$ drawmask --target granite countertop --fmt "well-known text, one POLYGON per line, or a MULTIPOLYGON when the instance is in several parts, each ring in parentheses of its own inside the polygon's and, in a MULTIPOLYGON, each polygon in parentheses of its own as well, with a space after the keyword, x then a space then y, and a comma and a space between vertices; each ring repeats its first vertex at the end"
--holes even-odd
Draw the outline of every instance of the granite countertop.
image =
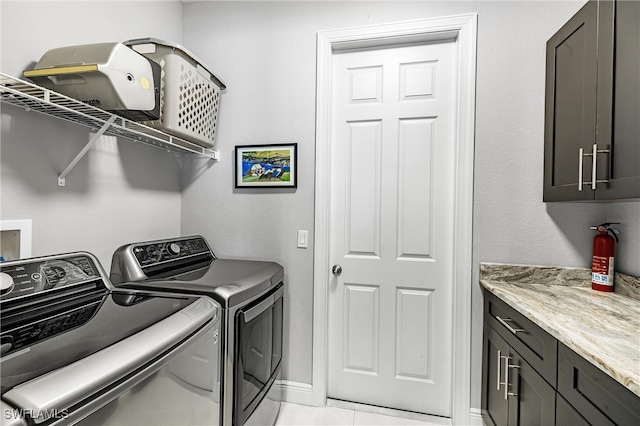
POLYGON ((590 288, 590 270, 584 269, 481 263, 480 268, 480 285, 520 312, 557 339, 640 397, 640 279, 627 275, 615 273, 616 292, 610 293, 595 291, 590 288))

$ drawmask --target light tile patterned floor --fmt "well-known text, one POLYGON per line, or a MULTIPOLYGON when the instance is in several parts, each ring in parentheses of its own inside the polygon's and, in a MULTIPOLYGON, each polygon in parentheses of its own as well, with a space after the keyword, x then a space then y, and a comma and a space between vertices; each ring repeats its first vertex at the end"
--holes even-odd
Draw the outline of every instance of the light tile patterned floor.
POLYGON ((280 414, 275 426, 333 425, 338 426, 400 426, 404 425, 409 426, 434 426, 450 425, 449 419, 432 418, 433 422, 388 415, 332 406, 317 407, 313 407, 289 403, 283 403, 280 410, 280 414))

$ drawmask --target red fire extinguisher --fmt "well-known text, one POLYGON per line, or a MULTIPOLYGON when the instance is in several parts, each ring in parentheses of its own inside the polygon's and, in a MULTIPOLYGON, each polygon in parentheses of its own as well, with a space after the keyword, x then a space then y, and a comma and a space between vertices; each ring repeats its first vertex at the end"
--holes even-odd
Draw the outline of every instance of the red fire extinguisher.
POLYGON ((592 266, 592 289, 600 291, 610 292, 614 292, 614 266, 615 244, 618 240, 618 231, 610 227, 616 223, 604 223, 597 226, 593 226, 589 229, 598 230, 598 234, 594 237, 593 245, 592 266))

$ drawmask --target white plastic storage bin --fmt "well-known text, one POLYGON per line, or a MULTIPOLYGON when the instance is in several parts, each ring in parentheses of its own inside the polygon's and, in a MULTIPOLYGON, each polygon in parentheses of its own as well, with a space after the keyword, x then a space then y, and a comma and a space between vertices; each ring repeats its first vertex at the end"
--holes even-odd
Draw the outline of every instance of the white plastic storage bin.
POLYGON ((208 148, 214 146, 220 98, 220 91, 226 88, 223 82, 207 69, 201 63, 193 54, 177 43, 168 42, 152 38, 125 40, 125 45, 159 64, 161 69, 160 116, 159 120, 147 121, 143 123, 152 127, 161 129, 169 133, 208 148))

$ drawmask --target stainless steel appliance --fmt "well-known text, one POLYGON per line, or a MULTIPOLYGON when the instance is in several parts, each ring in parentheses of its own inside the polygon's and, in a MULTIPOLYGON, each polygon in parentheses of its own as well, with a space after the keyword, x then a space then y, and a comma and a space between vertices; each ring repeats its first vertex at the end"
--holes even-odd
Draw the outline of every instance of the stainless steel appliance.
POLYGON ((95 257, 85 251, 67 254, 0 263, 1 355, 0 359, 2 424, 21 425, 100 425, 219 424, 219 354, 220 306, 208 298, 113 289, 106 274, 95 257))
POLYGON ((129 244, 118 248, 113 257, 110 279, 119 288, 160 291, 209 296, 222 305, 222 333, 221 404, 223 424, 239 426, 246 424, 266 425, 275 423, 280 407, 279 388, 272 385, 279 377, 282 361, 282 320, 284 287, 283 283, 284 271, 281 265, 273 262, 221 259, 216 258, 203 237, 196 236, 181 238, 129 244))

